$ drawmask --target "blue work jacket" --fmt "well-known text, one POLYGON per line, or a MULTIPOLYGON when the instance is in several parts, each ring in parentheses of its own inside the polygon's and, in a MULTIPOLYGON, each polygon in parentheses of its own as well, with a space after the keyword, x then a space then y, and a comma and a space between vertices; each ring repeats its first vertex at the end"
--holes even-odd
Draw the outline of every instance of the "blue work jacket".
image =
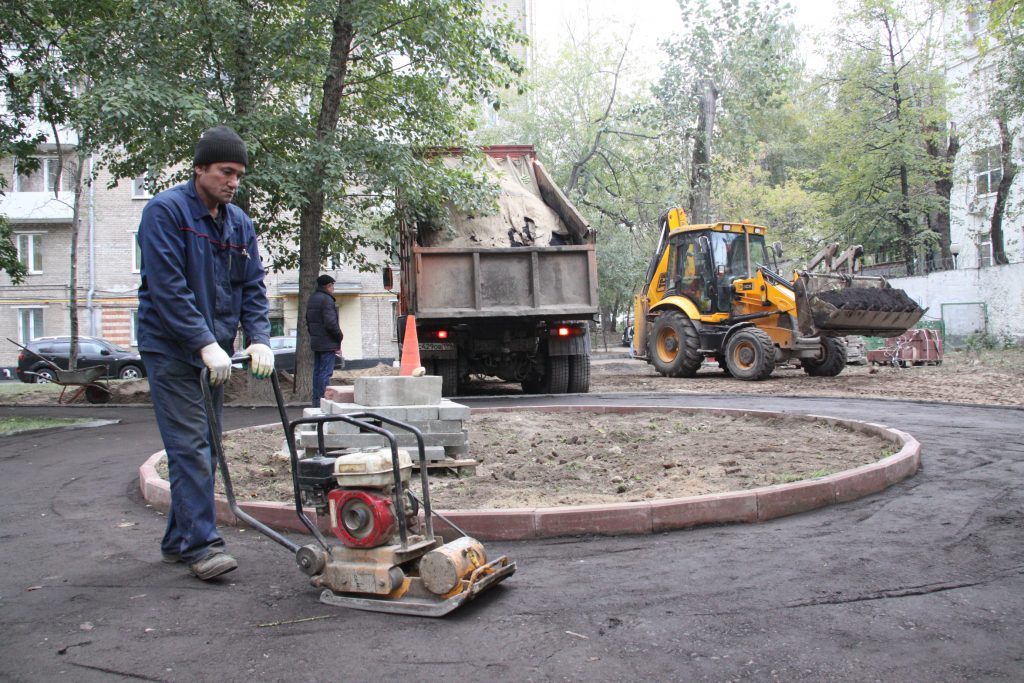
POLYGON ((220 228, 198 195, 193 180, 160 193, 149 201, 143 212, 138 233, 142 259, 137 332, 139 350, 165 354, 199 367, 203 365, 198 351, 216 341, 231 355, 234 351, 233 344, 240 322, 251 343, 269 344, 270 328, 263 267, 258 251, 256 235, 251 219, 236 205, 221 205, 218 212, 224 219, 220 228))

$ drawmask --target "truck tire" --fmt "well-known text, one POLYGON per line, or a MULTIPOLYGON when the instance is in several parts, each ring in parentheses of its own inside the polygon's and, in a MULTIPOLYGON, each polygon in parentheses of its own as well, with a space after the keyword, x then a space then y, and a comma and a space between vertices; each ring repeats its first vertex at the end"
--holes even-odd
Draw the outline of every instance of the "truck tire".
POLYGON ((445 358, 441 359, 435 359, 436 374, 442 378, 442 396, 452 396, 457 395, 459 382, 458 367, 458 363, 457 359, 452 359, 445 358))
POLYGON ((590 355, 574 355, 568 357, 569 371, 567 393, 588 393, 589 389, 591 372, 590 355))
POLYGON ((832 377, 839 375, 846 366, 846 348, 839 339, 831 337, 823 337, 821 345, 821 357, 817 359, 802 358, 801 364, 806 374, 811 376, 832 377))
POLYGON ((566 393, 569 385, 569 356, 549 356, 546 363, 546 376, 544 381, 545 385, 544 389, 546 393, 557 394, 566 393))
POLYGON ((726 344, 725 351, 725 361, 728 369, 734 378, 749 381, 758 381, 766 379, 774 371, 776 350, 774 343, 768 334, 755 327, 748 327, 738 331, 730 337, 726 344))
POLYGON ((704 358, 700 351, 699 337, 693 323, 682 311, 670 310, 660 315, 654 322, 649 342, 648 352, 653 366, 660 374, 670 377, 694 377, 700 368, 704 358))

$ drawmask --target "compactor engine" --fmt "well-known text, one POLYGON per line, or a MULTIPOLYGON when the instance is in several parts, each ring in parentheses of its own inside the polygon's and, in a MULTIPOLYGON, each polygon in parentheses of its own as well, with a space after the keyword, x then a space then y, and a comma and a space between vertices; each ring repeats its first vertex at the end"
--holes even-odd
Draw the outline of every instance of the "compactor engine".
POLYGON ((769 248, 765 227, 742 222, 689 225, 682 209, 673 209, 662 218, 662 236, 650 263, 644 285, 635 302, 634 355, 651 363, 661 374, 674 377, 694 377, 706 357, 714 357, 726 373, 743 380, 765 380, 778 364, 798 359, 807 375, 837 376, 846 365, 844 337, 850 335, 889 337, 902 334, 919 320, 925 311, 901 290, 892 288, 883 278, 856 275, 853 268, 859 248, 850 249, 833 263, 834 248, 818 256, 811 265, 825 262, 832 266, 832 272, 796 271, 790 279, 778 274, 774 258, 781 253, 781 244, 769 248))

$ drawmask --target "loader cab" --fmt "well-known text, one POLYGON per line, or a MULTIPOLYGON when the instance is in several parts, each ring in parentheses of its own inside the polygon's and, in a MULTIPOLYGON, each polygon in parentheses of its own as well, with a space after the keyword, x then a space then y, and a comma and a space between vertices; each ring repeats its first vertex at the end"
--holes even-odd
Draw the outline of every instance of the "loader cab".
POLYGON ((715 274, 713 262, 711 258, 711 244, 705 232, 698 231, 687 231, 674 234, 670 238, 669 260, 667 265, 666 272, 668 278, 666 294, 686 297, 693 302, 701 313, 711 313, 715 308, 715 274))
POLYGON ((739 280, 747 280, 753 278, 762 266, 774 270, 774 265, 765 238, 764 229, 751 226, 728 224, 720 224, 709 234, 716 277, 718 312, 729 312, 735 292, 735 283, 739 280))
POLYGON ((667 272, 669 279, 666 293, 688 297, 702 314, 731 313, 736 281, 752 279, 760 266, 774 268, 765 238, 764 227, 720 223, 708 228, 678 231, 670 236, 671 247, 667 272))

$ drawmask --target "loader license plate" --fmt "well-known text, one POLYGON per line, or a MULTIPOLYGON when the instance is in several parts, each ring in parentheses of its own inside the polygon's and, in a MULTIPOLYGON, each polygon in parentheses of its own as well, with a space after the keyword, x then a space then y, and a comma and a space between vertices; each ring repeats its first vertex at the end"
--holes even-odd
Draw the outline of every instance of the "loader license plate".
POLYGON ((455 344, 452 342, 426 342, 418 344, 421 351, 450 351, 455 350, 455 344))

